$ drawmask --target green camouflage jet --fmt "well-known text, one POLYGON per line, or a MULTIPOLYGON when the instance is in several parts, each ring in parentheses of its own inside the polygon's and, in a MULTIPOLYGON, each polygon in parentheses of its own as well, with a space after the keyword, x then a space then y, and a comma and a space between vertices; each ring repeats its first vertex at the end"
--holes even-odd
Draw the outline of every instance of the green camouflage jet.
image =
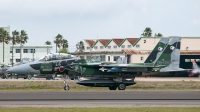
MULTIPOLYGON (((37 61, 13 67, 7 70, 8 73, 27 74, 65 74, 71 76, 75 76, 86 77, 91 80, 86 80, 77 82, 77 84, 85 85, 86 86, 109 87, 110 90, 114 90, 118 87, 119 90, 124 90, 127 86, 135 84, 134 79, 137 76, 144 76, 161 75, 165 75, 174 72, 178 71, 182 71, 184 69, 179 68, 180 52, 180 43, 181 37, 172 37, 169 43, 169 38, 161 38, 160 40, 151 53, 144 63, 134 63, 128 64, 123 60, 117 60, 117 63, 102 62, 98 59, 90 60, 81 59, 69 54, 62 54, 60 53, 50 54, 44 57, 37 61), (133 80, 125 80, 128 78, 133 80)), ((67 90, 70 88, 66 85, 63 89, 67 90)))
POLYGON ((71 68, 68 72, 69 76, 70 75, 85 77, 89 77, 89 80, 84 80, 76 83, 82 85, 86 86, 105 87, 109 87, 110 90, 114 90, 118 87, 119 90, 125 90, 126 86, 132 85, 135 84, 134 79, 137 76, 144 76, 163 75, 167 75, 167 74, 179 71, 184 71, 184 69, 180 68, 179 69, 180 53, 180 45, 181 37, 172 37, 169 43, 169 38, 161 38, 161 39, 155 47, 147 59, 144 63, 129 63, 131 64, 118 63, 112 64, 114 63, 104 63, 92 61, 88 62, 85 60, 79 63, 76 63, 72 64, 71 68), (132 79, 130 80, 125 80, 127 79, 132 79))

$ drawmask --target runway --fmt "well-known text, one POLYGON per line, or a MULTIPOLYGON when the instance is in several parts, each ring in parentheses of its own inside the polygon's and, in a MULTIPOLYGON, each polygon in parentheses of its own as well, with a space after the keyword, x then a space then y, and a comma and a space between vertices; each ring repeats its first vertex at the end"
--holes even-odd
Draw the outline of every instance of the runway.
POLYGON ((200 91, 146 91, 142 91, 136 90, 138 91, 1 91, 0 94, 0 106, 3 107, 200 107, 200 91))

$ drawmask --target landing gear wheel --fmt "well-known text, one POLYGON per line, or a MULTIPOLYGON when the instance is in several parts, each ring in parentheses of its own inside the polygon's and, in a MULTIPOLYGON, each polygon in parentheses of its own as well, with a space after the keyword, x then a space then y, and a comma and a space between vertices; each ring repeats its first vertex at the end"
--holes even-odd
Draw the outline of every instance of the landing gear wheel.
POLYGON ((71 88, 67 85, 65 85, 64 88, 65 91, 67 91, 71 88))
POLYGON ((117 88, 117 86, 109 86, 109 90, 116 90, 117 88))
POLYGON ((27 78, 29 80, 31 80, 33 78, 32 75, 28 75, 27 78))
POLYGON ((126 89, 126 85, 122 83, 121 82, 118 86, 118 89, 121 90, 125 90, 126 89))

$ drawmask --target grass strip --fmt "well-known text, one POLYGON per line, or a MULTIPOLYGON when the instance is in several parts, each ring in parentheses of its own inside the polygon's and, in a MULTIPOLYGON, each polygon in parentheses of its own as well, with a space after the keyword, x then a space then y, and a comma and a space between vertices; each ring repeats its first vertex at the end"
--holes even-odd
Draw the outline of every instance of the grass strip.
MULTIPOLYGON (((127 87, 126 90, 200 90, 200 82, 190 81, 186 81, 168 82, 167 81, 161 82, 153 82, 137 81, 137 84, 130 86, 127 87)), ((63 82, 61 81, 1 81, 0 84, 0 90, 62 90, 64 86, 63 82)), ((87 87, 76 84, 76 82, 71 82, 73 81, 67 83, 70 87, 70 90, 108 90, 108 87, 87 87)))
POLYGON ((136 108, 0 108, 0 111, 3 112, 199 112, 200 108, 200 107, 138 107, 136 108))

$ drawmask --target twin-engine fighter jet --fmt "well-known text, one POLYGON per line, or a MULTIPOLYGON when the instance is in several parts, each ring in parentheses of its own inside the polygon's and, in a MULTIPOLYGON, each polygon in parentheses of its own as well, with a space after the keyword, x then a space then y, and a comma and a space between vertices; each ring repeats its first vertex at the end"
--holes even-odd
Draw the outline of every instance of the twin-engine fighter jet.
POLYGON ((179 71, 184 71, 184 69, 180 68, 179 69, 180 53, 180 49, 181 37, 172 37, 170 41, 169 42, 169 38, 161 38, 161 39, 155 47, 147 59, 144 63, 139 63, 121 64, 115 63, 117 64, 107 63, 101 63, 101 64, 93 62, 88 62, 86 61, 78 63, 74 63, 71 68, 68 72, 69 75, 75 75, 85 77, 89 77, 88 80, 84 80, 76 83, 82 85, 86 86, 105 87, 109 87, 110 90, 114 90, 118 87, 119 90, 125 90, 126 86, 132 85, 135 84, 134 79, 137 76, 146 76, 161 75, 165 75, 173 73, 179 71))
MULTIPOLYGON (((185 70, 179 67, 180 55, 180 51, 181 37, 171 37, 171 39, 167 38, 161 38, 153 50, 144 63, 133 63, 127 64, 125 59, 122 61, 118 60, 117 63, 102 62, 99 60, 89 60, 81 59, 72 55, 68 54, 50 54, 46 56, 38 61, 33 62, 11 68, 6 72, 14 73, 35 74, 66 74, 70 76, 78 76, 83 77, 89 80, 78 81, 77 84, 86 86, 101 87, 109 87, 110 90, 116 90, 117 88, 120 90, 125 90, 126 86, 135 84, 134 79, 137 76, 144 76, 163 75, 167 75, 179 71, 183 71, 185 70)), ((66 85, 64 88, 66 91, 70 88, 66 85)))

